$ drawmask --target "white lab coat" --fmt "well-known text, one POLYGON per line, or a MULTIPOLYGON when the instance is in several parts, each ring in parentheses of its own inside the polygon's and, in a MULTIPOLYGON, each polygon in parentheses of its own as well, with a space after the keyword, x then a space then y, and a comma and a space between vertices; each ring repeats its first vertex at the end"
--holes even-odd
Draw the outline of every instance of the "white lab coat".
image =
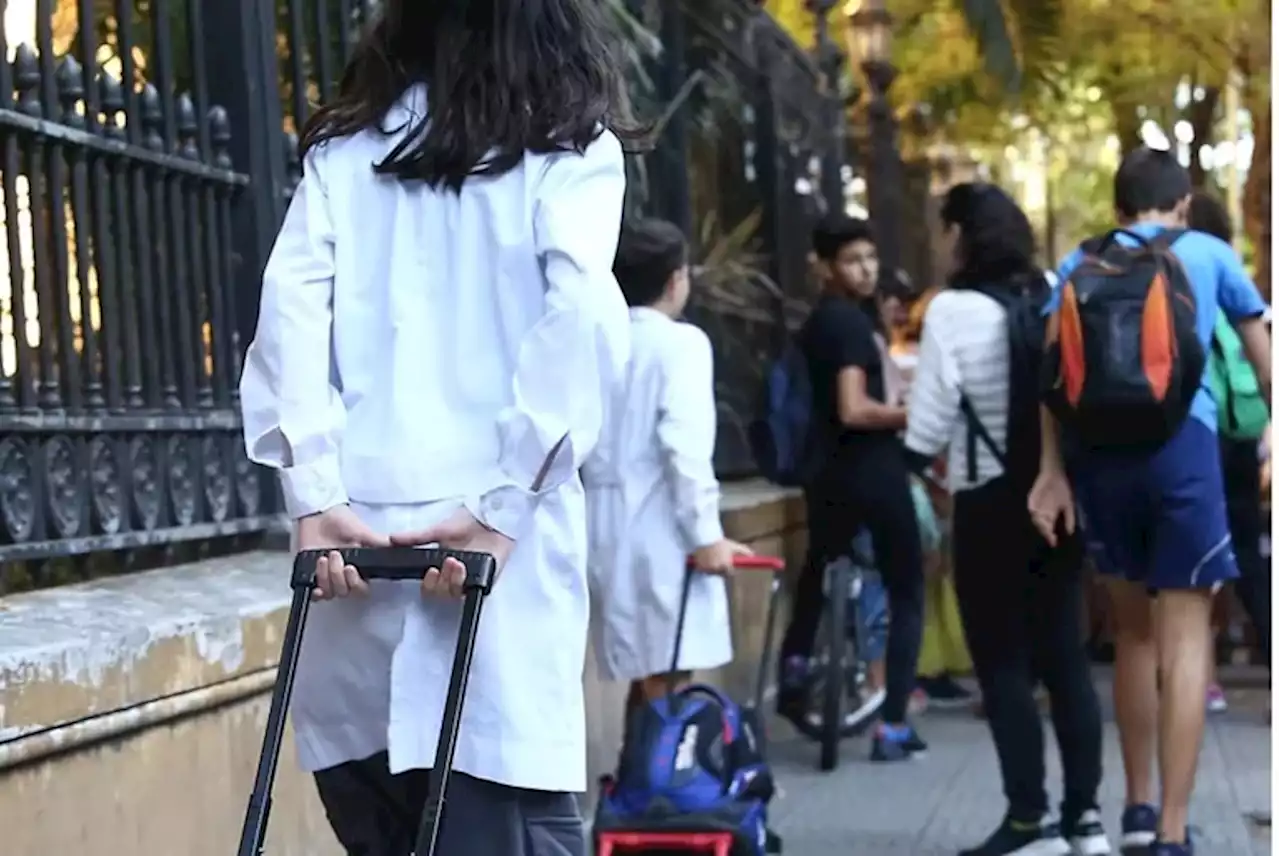
MULTIPOLYGON (((633 680, 666 672, 671 668, 686 559, 694 549, 722 539, 718 484, 711 464, 717 430, 711 342, 698 327, 675 321, 650 308, 632 308, 632 352, 625 383, 607 413, 600 443, 583 468, 589 511, 590 573, 596 655, 604 680, 633 680)), ((712 669, 732 660, 732 641, 725 579, 697 573, 692 582, 679 660, 681 670, 712 669)))
MULTIPOLYGON (((586 743, 582 672, 588 633, 585 503, 577 472, 598 439, 609 401, 625 370, 630 329, 627 308, 612 273, 626 180, 620 144, 608 132, 580 153, 530 154, 509 173, 466 181, 460 193, 373 176, 370 170, 401 138, 370 131, 331 141, 311 151, 264 274, 258 330, 246 358, 240 389, 248 457, 279 471, 287 511, 297 518, 347 502, 372 528, 385 532, 412 530, 436 522, 464 503, 479 521, 517 541, 482 615, 454 769, 500 784, 549 791, 585 790, 586 743)), ((316 604, 303 646, 292 713, 302 767, 313 771, 388 750, 392 772, 432 765, 461 610, 455 601, 423 601, 415 584, 374 583, 370 598, 316 604)), ((409 90, 383 125, 406 130, 426 108, 425 89, 409 90)))

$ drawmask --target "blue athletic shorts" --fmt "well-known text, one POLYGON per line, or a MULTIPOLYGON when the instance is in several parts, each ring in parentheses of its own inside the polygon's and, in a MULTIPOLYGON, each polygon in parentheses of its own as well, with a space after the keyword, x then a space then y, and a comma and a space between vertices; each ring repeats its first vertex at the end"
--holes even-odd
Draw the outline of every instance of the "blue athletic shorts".
POLYGON ((1149 455, 1083 453, 1071 468, 1085 540, 1101 572, 1145 584, 1150 590, 1216 587, 1239 576, 1227 521, 1218 439, 1214 431, 1192 416, 1160 450, 1149 455))

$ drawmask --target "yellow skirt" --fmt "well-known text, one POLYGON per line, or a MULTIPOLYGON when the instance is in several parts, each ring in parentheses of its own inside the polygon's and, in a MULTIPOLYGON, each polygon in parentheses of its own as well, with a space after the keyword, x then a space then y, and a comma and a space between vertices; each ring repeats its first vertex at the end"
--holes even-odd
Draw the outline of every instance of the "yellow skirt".
POLYGON ((966 645, 954 587, 950 575, 936 575, 925 580, 924 622, 921 647, 917 671, 919 676, 934 677, 944 674, 964 674, 972 671, 972 662, 966 645))

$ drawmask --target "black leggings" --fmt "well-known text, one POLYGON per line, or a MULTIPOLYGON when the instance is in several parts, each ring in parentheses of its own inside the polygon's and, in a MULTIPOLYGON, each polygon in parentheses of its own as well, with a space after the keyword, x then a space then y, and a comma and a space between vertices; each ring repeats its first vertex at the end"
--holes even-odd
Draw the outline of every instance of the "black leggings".
POLYGON ((1045 787, 1044 734, 1033 690, 1042 681, 1050 695, 1052 719, 1060 750, 1064 777, 1063 816, 1070 818, 1096 806, 1101 776, 1102 733, 1099 702, 1091 677, 1082 631, 1081 550, 1075 540, 1052 552, 1033 530, 1026 510, 1025 492, 1015 489, 1003 478, 955 495, 953 525, 954 583, 966 638, 1000 764, 1005 793, 1013 817, 1026 821, 1038 820, 1048 809, 1045 787))
POLYGON ((1221 442, 1221 458, 1229 526, 1240 575, 1236 583, 1236 592, 1254 627, 1260 654, 1269 667, 1271 660, 1271 584, 1269 563, 1260 554, 1260 541, 1264 531, 1261 506, 1260 466, 1257 441, 1240 441, 1223 438, 1221 442))
POLYGON ((923 622, 923 590, 922 551, 918 525, 905 467, 880 464, 845 479, 825 478, 806 491, 809 538, 809 554, 796 588, 793 610, 781 648, 782 659, 811 656, 824 605, 823 581, 825 565, 850 552, 852 539, 864 526, 871 534, 876 563, 886 590, 890 615, 886 657, 886 696, 882 718, 891 724, 904 722, 909 696, 914 688, 923 622))

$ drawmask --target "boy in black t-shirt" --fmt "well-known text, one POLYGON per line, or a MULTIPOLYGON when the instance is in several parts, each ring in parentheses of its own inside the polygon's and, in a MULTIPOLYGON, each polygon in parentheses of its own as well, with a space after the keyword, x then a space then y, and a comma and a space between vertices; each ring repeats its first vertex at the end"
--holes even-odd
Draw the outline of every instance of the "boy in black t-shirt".
POLYGON ((808 447, 815 475, 805 490, 810 536, 809 556, 798 585, 793 612, 783 641, 779 713, 794 721, 805 716, 808 666, 823 605, 823 577, 827 564, 849 555, 852 540, 864 527, 871 533, 876 561, 888 594, 890 618, 886 663, 886 698, 872 752, 873 761, 904 760, 925 751, 926 746, 906 720, 907 702, 914 685, 922 628, 923 586, 921 543, 909 483, 909 471, 898 436, 906 423, 906 408, 887 403, 882 352, 876 341, 879 323, 874 301, 878 271, 876 248, 867 222, 842 216, 827 218, 814 231, 814 247, 824 291, 801 332, 798 343, 808 362, 815 407, 808 447))

